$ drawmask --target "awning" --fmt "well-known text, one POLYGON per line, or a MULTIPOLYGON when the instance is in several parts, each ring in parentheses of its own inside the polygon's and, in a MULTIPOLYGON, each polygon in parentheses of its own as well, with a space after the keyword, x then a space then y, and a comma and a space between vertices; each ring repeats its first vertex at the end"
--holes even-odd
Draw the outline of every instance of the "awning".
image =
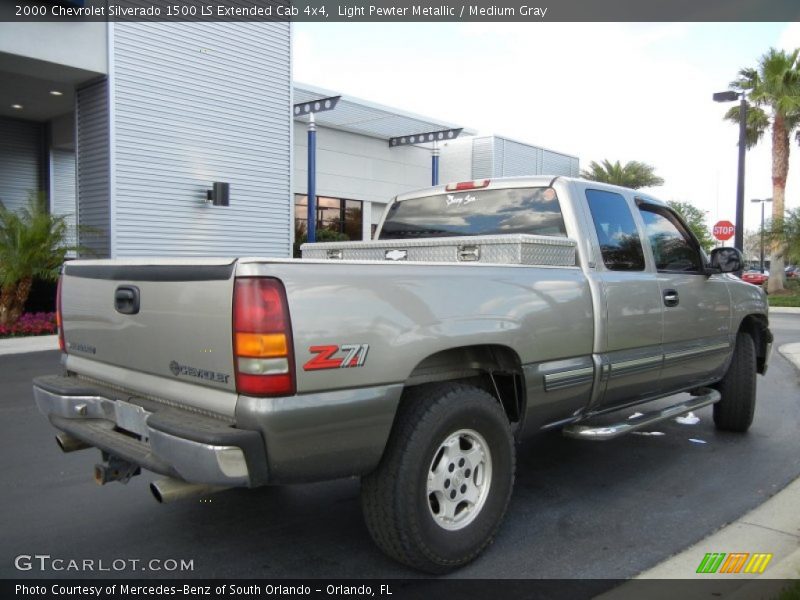
MULTIPOLYGON (((316 125, 381 139, 388 140, 392 138, 448 129, 459 129, 461 126, 374 103, 362 99, 309 85, 294 82, 294 104, 310 102, 328 97, 342 95, 334 110, 316 113, 315 117, 316 125)), ((475 135, 475 130, 464 128, 461 135, 475 135)), ((309 117, 299 114, 295 119, 306 123, 309 117)))

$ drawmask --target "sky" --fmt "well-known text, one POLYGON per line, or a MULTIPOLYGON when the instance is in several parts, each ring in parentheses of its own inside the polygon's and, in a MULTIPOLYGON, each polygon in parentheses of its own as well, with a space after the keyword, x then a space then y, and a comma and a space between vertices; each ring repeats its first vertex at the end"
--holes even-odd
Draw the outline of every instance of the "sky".
MULTIPOLYGON (((495 134, 578 156, 583 169, 593 160, 638 160, 653 165, 666 184, 647 191, 664 200, 687 201, 707 212, 708 225, 722 219, 735 221, 738 127, 721 119, 732 105, 712 102, 712 93, 726 90, 740 68, 754 66, 770 47, 793 49, 800 46, 800 23, 543 23, 294 23, 293 28, 293 72, 294 80, 475 129, 480 134, 495 134)), ((761 208, 749 200, 772 196, 770 138, 747 152, 745 186, 745 229, 758 230, 761 208)), ((800 146, 792 140, 786 207, 800 207, 800 146)))

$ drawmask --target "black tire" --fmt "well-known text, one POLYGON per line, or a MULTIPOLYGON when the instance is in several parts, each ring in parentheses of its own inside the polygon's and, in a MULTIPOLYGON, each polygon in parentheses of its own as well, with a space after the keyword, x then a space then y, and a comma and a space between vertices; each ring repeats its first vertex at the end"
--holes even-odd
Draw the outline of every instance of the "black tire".
POLYGON ((488 393, 472 386, 456 383, 443 383, 412 388, 404 394, 385 452, 377 469, 362 480, 361 501, 367 527, 376 544, 390 557, 413 568, 436 574, 451 571, 474 560, 492 540, 504 516, 513 488, 515 465, 515 448, 508 420, 498 401, 488 393), (471 504, 460 496, 439 505, 436 492, 429 495, 429 485, 436 485, 429 477, 435 464, 441 482, 450 482, 450 472, 455 474, 445 493, 462 492, 468 483, 470 493, 475 492, 479 498, 471 507, 480 505, 477 510, 464 509, 471 504), (469 461, 458 466, 461 454, 482 449, 482 441, 488 446, 488 464, 479 461, 471 472, 469 461), (451 521, 444 516, 445 504, 453 506, 458 502, 451 521), (445 442, 454 440, 447 450, 443 450, 445 442), (488 482, 485 493, 476 491, 488 482), (448 529, 441 522, 459 529, 448 529), (452 464, 446 456, 455 456, 452 464))
POLYGON ((756 379, 757 369, 755 345, 752 337, 744 332, 738 332, 732 359, 724 378, 715 386, 720 392, 722 399, 713 406, 713 417, 716 428, 723 431, 746 432, 752 424, 756 401, 756 379))

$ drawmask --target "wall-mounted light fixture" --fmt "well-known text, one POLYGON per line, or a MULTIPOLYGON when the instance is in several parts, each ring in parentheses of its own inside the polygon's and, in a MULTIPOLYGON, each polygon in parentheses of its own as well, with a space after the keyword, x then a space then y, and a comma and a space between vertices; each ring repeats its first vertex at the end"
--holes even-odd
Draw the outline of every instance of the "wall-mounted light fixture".
POLYGON ((230 185, 226 182, 213 182, 212 189, 207 190, 207 203, 214 206, 229 206, 229 191, 230 185))

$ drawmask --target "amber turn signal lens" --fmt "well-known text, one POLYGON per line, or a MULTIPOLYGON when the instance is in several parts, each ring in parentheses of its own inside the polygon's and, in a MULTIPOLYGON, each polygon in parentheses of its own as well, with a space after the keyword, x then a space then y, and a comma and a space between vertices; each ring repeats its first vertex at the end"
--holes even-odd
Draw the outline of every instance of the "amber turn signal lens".
POLYGON ((241 333, 237 332, 235 335, 236 344, 235 353, 237 356, 250 357, 286 357, 288 352, 286 336, 281 333, 271 334, 241 333))

